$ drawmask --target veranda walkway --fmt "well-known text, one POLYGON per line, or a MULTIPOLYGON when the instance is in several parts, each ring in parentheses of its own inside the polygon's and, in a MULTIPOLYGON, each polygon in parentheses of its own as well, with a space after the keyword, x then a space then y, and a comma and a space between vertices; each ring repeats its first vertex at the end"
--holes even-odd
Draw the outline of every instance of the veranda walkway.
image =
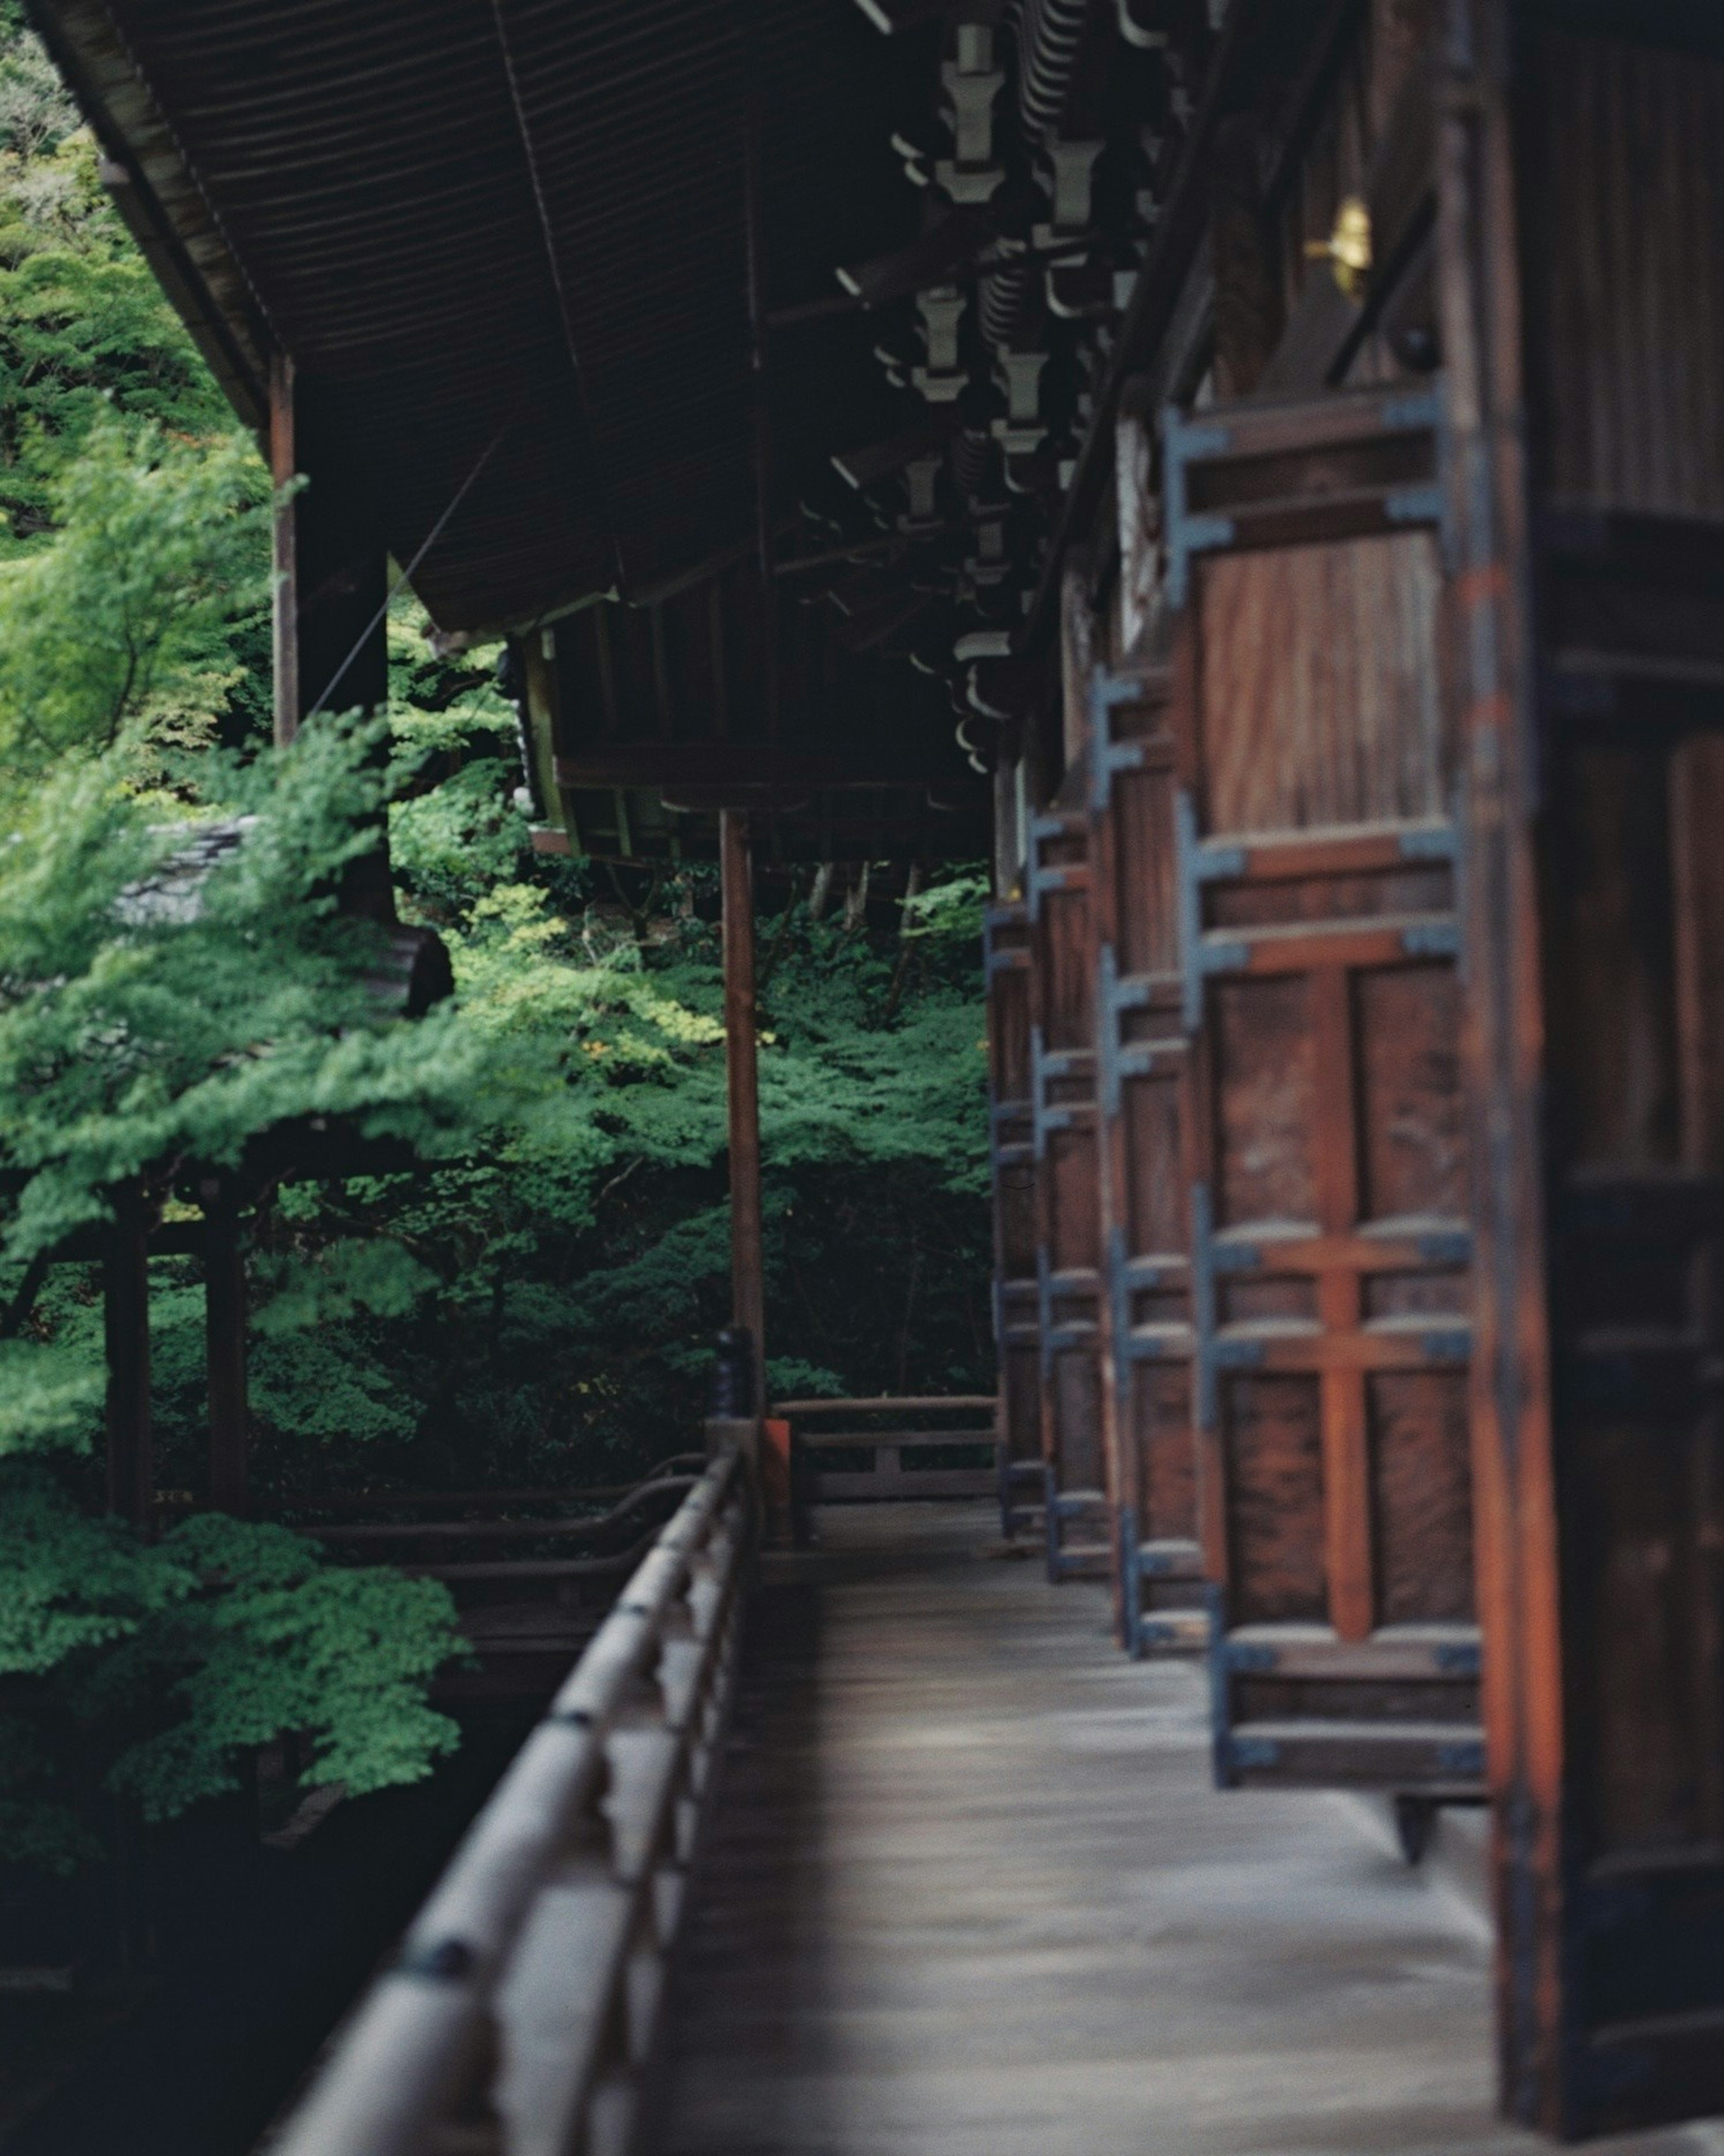
MULTIPOLYGON (((1550 2145, 1499 2123, 1492 2112, 1487 1943, 1481 1923, 1451 1892, 1408 1871, 1361 1807, 1335 1795, 1213 1791, 1208 1783, 1203 1672, 1189 1661, 1128 1664, 1110 1643, 1100 1587, 1047 1588, 1036 1565, 986 1558, 997 1534, 983 1507, 828 1508, 818 1553, 767 1559, 711 1837, 682 1952, 657 2137, 658 2156, 1524 2156, 1550 2145)), ((1701 2126, 1592 2145, 1627 2156, 1721 2156, 1724 2128, 1701 2126)))

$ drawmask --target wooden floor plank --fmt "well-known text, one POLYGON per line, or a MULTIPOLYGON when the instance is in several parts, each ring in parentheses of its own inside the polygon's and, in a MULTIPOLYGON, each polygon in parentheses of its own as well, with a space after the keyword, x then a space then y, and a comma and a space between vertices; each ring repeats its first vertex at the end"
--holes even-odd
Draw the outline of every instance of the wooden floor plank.
MULTIPOLYGON (((659 2156, 1527 2156, 1544 2144, 1497 2123, 1491 2109, 1486 1940, 1456 1900, 1408 1871, 1350 1800, 1314 1794, 1213 1791, 1208 1784, 1203 1679, 1191 1661, 1126 1662, 1110 1642, 1104 1590, 1080 1582, 1050 1589, 1036 1565, 996 1558, 997 1513, 959 1506, 829 1509, 818 1555, 773 1560, 758 1598, 722 1790, 685 1942, 654 2145, 659 2156)), ((1704 2128, 1593 2145, 1629 2156, 1724 2156, 1724 2133, 1704 2128)))

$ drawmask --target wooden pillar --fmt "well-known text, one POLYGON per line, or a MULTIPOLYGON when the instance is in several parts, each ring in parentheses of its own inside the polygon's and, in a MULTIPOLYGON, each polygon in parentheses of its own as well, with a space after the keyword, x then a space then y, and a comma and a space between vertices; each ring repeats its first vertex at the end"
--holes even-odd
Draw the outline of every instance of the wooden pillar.
POLYGON ((105 1412, 109 1511, 141 1525, 147 1525, 151 1512, 152 1483, 148 1290, 148 1213, 139 1193, 127 1190, 116 1200, 115 1221, 109 1233, 104 1268, 105 1325, 107 1384, 105 1412))
POLYGON ((246 1291, 245 1263, 237 1209, 226 1192, 205 1200, 206 1338, 209 1426, 209 1502, 213 1508, 241 1517, 248 1509, 249 1416, 246 1360, 246 1291))
POLYGON ((730 1182, 733 1322, 747 1330, 752 1346, 756 1414, 765 1412, 763 1284, 756 999, 755 931, 751 856, 746 814, 726 809, 720 818, 730 1182))
POLYGON ((274 738, 277 747, 286 747, 296 736, 301 714, 299 660, 296 514, 293 501, 280 498, 296 474, 293 365, 285 353, 272 357, 269 380, 269 456, 272 486, 277 497, 272 520, 272 646, 274 699, 274 738))

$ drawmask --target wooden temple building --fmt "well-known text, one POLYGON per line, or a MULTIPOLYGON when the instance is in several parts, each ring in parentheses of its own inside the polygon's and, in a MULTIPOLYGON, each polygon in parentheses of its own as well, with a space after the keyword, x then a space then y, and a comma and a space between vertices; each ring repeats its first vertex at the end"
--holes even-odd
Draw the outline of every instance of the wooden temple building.
MULTIPOLYGON (((1049 1577, 1105 1577, 1120 1651, 1206 1656, 1217 1784, 1380 1791, 1415 1823, 1438 1804, 1490 1804, 1501 2103, 1508 2117, 1568 2138, 1724 2112, 1724 20, 1716 0, 28 0, 97 134, 113 195, 241 416, 305 487, 279 516, 278 720, 382 697, 381 602, 393 562, 449 639, 511 638, 538 847, 623 860, 723 857, 730 968, 738 1317, 760 1342, 749 861, 992 861, 988 942, 1002 1503, 1008 1531, 1041 1530, 1049 1577)), ((444 2135, 307 2139, 295 2150, 551 2147, 444 2135)), ((449 1938, 403 1966, 459 1989, 483 1962, 449 1938)), ((679 1563, 732 1502, 716 1481, 679 1563)))

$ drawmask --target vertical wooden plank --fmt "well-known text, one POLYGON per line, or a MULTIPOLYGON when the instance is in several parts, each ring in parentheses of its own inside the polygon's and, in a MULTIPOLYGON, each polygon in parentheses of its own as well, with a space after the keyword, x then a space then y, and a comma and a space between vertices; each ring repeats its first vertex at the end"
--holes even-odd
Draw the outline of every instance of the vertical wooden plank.
POLYGON ((752 1354, 756 1415, 765 1412, 764 1296, 756 993, 755 929, 750 841, 746 811, 721 810, 720 825, 733 1322, 748 1332, 752 1354))
POLYGON ((107 1502, 110 1512, 146 1528, 151 1520, 153 1494, 148 1266, 149 1214, 141 1192, 127 1187, 115 1194, 115 1219, 108 1232, 104 1268, 104 1302, 106 1387, 107 1502))
POLYGON ((209 1502, 213 1508, 239 1517, 249 1508, 249 1414, 246 1348, 246 1264, 238 1212, 230 1195, 217 1186, 204 1199, 204 1250, 208 1392, 209 1422, 209 1502))

